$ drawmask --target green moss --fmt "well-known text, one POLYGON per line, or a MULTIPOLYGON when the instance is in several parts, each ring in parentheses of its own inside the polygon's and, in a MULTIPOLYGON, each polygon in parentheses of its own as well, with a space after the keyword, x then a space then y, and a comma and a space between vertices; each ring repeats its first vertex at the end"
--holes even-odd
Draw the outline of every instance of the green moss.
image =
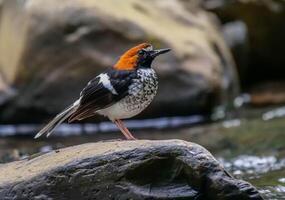
MULTIPOLYGON (((231 150, 231 154, 235 155, 244 154, 267 155, 278 153, 283 154, 285 150, 285 130, 284 132, 285 124, 285 119, 277 119, 269 121, 264 121, 260 119, 256 119, 252 120, 245 120, 241 121, 241 125, 239 127, 229 128, 220 127, 215 130, 216 134, 221 134, 222 138, 220 142, 224 143, 219 145, 222 147, 226 147, 224 146, 233 147, 231 150)), ((228 150, 216 147, 216 150, 224 153, 228 150)))
POLYGON ((261 188, 268 186, 276 186, 280 185, 285 186, 285 183, 282 183, 278 180, 281 178, 285 178, 280 175, 284 174, 283 175, 285 174, 285 169, 281 169, 283 170, 272 171, 269 173, 264 174, 259 178, 251 180, 249 181, 253 184, 258 187, 263 187, 261 188))

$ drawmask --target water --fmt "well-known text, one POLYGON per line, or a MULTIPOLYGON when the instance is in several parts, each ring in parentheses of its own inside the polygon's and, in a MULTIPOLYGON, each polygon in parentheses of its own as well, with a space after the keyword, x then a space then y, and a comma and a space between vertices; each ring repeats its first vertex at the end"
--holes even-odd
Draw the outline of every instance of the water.
MULTIPOLYGON (((205 116, 199 115, 194 115, 190 116, 170 117, 157 118, 153 119, 133 120, 125 120, 125 123, 128 128, 133 130, 150 129, 170 129, 177 128, 185 126, 190 126, 206 122, 207 120, 205 116)), ((95 124, 62 124, 54 131, 54 135, 65 136, 70 136, 87 134, 87 135, 91 134, 92 135, 99 133, 106 133, 113 132, 118 130, 114 123, 107 121, 108 122, 103 122, 95 124)), ((37 124, 27 124, 15 125, 12 124, 8 125, 0 125, 0 137, 11 136, 17 136, 21 135, 26 136, 34 136, 37 131, 39 131, 42 126, 37 124)))
MULTIPOLYGON (((259 117, 253 117, 239 118, 208 124, 204 123, 206 119, 198 116, 190 117, 179 117, 144 120, 131 120, 127 122, 128 126, 132 128, 135 136, 140 139, 181 139, 198 143, 204 146, 215 155, 230 173, 237 177, 248 181, 256 186, 266 199, 285 199, 285 133, 284 135, 285 118, 280 115, 280 109, 275 109, 271 111, 266 110, 257 112, 259 117), (279 113, 268 119, 261 118, 269 112, 274 113, 279 113)), ((38 125, 4 126, 0 126, 0 134, 2 134, 0 141, 0 162, 7 162, 24 158, 36 153, 43 153, 60 148, 73 145, 104 140, 123 139, 122 134, 118 132, 114 125, 105 122, 100 124, 70 125, 72 126, 64 125, 53 135, 48 139, 44 137, 37 140, 31 139, 35 132, 39 127, 38 125), (15 136, 15 133, 21 133, 20 136, 15 136)))
POLYGON ((246 180, 250 182, 257 187, 264 197, 266 199, 274 200, 275 199, 285 199, 285 159, 279 159, 273 156, 261 157, 249 155, 243 155, 236 158, 226 161, 222 159, 221 161, 224 165, 227 170, 232 173, 235 177, 240 178, 246 180))

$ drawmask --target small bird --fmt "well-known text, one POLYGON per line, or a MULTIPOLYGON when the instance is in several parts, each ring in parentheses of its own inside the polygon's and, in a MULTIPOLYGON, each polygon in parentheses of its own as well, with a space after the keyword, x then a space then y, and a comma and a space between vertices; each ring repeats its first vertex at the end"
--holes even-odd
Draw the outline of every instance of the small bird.
POLYGON ((59 114, 52 120, 41 130, 37 134, 34 138, 37 138, 44 134, 48 137, 58 125, 67 119, 71 122, 84 119, 98 114, 108 117, 111 121, 115 123, 120 130, 128 140, 134 140, 136 139, 130 132, 121 120, 133 117, 141 112, 150 104, 157 92, 158 86, 158 79, 156 73, 151 66, 154 59, 159 55, 170 51, 169 47, 165 49, 154 50, 151 44, 146 43, 142 43, 130 49, 123 54, 115 65, 97 76, 88 82, 87 86, 81 91, 79 99, 59 114))

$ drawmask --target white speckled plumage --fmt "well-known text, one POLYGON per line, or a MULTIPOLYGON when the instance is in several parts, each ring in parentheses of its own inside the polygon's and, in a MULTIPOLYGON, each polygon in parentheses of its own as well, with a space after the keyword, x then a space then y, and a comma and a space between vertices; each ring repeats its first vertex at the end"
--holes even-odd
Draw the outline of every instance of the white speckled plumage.
POLYGON ((137 74, 138 76, 129 87, 128 90, 129 95, 128 95, 116 103, 111 106, 101 110, 97 111, 97 113, 108 117, 110 120, 130 118, 138 114, 144 110, 151 102, 155 96, 157 92, 158 86, 158 81, 157 76, 154 70, 150 68, 142 69, 137 69, 137 74))

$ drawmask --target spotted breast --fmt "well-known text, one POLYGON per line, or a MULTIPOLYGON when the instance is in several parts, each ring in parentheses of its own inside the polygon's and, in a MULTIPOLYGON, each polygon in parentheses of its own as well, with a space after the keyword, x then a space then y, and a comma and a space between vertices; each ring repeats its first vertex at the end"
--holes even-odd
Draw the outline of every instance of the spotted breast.
POLYGON ((122 99, 116 103, 111 106, 101 110, 96 111, 100 114, 106 116, 111 120, 118 119, 124 119, 133 117, 141 112, 150 104, 157 92, 158 86, 158 81, 157 76, 155 72, 152 68, 141 68, 136 70, 137 76, 132 81, 128 88, 128 94, 122 99))

